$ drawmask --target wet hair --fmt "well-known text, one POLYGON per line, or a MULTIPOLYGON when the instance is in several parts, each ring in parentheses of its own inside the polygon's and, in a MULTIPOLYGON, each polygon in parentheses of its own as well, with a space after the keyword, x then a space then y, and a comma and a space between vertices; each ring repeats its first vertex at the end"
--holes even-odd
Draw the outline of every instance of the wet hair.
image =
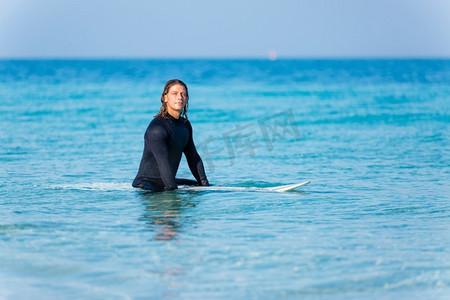
POLYGON ((161 106, 160 110, 155 117, 161 117, 167 119, 169 114, 167 110, 167 103, 164 102, 164 98, 168 93, 171 87, 175 85, 181 85, 185 88, 186 92, 186 103, 180 114, 180 118, 181 116, 187 120, 187 117, 189 95, 187 85, 182 81, 178 79, 174 79, 167 81, 164 87, 161 97, 161 106))

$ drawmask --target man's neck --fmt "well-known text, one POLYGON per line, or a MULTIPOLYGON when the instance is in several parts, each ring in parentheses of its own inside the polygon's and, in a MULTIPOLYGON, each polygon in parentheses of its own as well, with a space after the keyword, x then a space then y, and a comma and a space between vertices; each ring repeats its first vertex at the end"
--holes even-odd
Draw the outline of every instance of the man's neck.
POLYGON ((177 119, 181 118, 180 117, 181 112, 176 111, 172 110, 168 110, 168 114, 172 116, 173 118, 177 119))

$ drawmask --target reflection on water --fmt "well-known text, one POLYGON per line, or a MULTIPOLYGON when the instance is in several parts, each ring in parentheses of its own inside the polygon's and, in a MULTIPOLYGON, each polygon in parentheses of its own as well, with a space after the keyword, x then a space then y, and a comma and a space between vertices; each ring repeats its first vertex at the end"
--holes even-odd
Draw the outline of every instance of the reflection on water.
POLYGON ((187 210, 196 206, 196 203, 191 200, 196 195, 194 193, 175 191, 170 192, 152 193, 146 193, 140 192, 140 195, 144 201, 145 207, 144 215, 139 219, 146 223, 150 230, 156 232, 155 239, 167 241, 176 238, 182 231, 183 222, 188 216, 187 210))

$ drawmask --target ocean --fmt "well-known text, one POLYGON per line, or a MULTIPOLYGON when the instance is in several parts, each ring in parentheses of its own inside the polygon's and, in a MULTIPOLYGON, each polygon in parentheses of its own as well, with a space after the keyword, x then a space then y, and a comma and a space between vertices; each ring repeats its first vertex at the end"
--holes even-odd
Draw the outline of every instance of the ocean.
MULTIPOLYGON (((361 60, 180 60, 0 60, 0 299, 120 299, 450 299, 450 60, 373 59, 361 60), (179 78, 188 84, 190 97, 188 116, 194 131, 194 140, 203 159, 210 183, 215 185, 249 187, 267 187, 310 180, 310 184, 293 191, 283 193, 248 191, 174 191, 162 193, 142 193, 131 187, 141 159, 145 129, 159 109, 163 84, 171 78, 179 78)), ((177 177, 193 178, 183 157, 177 177)))

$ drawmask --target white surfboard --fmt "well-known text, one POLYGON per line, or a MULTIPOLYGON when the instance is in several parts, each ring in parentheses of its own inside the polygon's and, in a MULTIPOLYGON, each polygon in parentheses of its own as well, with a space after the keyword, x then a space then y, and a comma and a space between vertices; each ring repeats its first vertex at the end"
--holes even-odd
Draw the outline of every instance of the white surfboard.
POLYGON ((185 190, 200 191, 254 191, 277 192, 284 192, 296 189, 297 188, 309 184, 311 181, 302 182, 293 184, 279 186, 262 188, 256 187, 238 187, 216 186, 179 186, 179 189, 185 190))

